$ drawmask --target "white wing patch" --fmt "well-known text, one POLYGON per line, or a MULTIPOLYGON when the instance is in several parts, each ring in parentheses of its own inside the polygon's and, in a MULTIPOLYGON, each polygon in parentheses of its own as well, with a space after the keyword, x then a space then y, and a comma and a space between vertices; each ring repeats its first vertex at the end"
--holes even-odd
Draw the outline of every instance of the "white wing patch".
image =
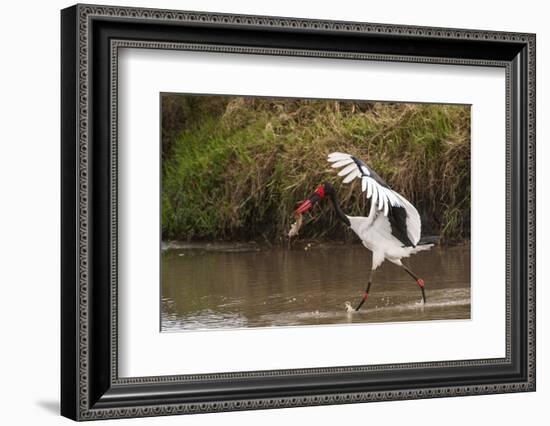
POLYGON ((328 159, 333 168, 341 168, 337 175, 343 178, 343 183, 348 183, 357 178, 361 178, 361 188, 362 192, 367 192, 366 196, 371 199, 373 203, 377 205, 378 210, 383 211, 386 217, 389 211, 390 206, 400 207, 404 207, 404 198, 389 188, 384 186, 378 182, 372 176, 371 171, 366 165, 357 163, 351 155, 343 153, 336 152, 329 154, 328 159))
POLYGON ((357 165, 356 167, 355 161, 354 163, 352 159, 352 163, 343 168, 338 174, 338 176, 346 176, 352 172, 357 172, 358 170, 357 165))
POLYGON ((331 163, 333 168, 341 168, 337 175, 343 178, 343 183, 348 183, 358 178, 361 180, 361 190, 371 201, 378 211, 382 212, 384 216, 388 216, 391 207, 403 207, 407 214, 406 224, 408 237, 415 246, 420 239, 421 229, 421 223, 419 214, 415 207, 405 198, 385 185, 382 179, 370 170, 366 164, 359 160, 354 159, 350 154, 335 152, 328 155, 327 161, 331 163))

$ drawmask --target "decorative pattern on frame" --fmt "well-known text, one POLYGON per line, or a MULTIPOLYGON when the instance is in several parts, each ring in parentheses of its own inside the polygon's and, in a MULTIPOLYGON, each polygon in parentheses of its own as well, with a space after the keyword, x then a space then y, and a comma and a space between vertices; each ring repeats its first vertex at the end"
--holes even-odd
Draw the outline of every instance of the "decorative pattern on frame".
MULTIPOLYGON (((301 406, 468 395, 534 390, 535 375, 535 134, 535 36, 527 34, 375 24, 189 12, 78 5, 78 171, 78 308, 78 417, 83 420, 117 417, 131 417, 301 406), (288 397, 189 404, 173 404, 115 409, 90 409, 88 384, 89 366, 88 291, 89 281, 89 148, 89 69, 88 65, 90 20, 95 17, 138 18, 143 21, 164 21, 214 23, 267 28, 297 28, 357 33, 389 34, 402 34, 426 37, 472 40, 496 40, 527 43, 528 49, 528 194, 528 227, 529 243, 527 253, 528 283, 528 382, 477 386, 458 386, 378 392, 344 393, 298 397, 288 397)), ((117 74, 117 49, 121 47, 197 50, 278 55, 290 55, 373 60, 504 66, 502 62, 436 58, 420 58, 401 56, 356 54, 239 47, 131 41, 112 41, 111 74, 111 119, 116 124, 117 74)), ((347 371, 348 367, 338 367, 322 369, 289 370, 192 376, 172 376, 119 379, 117 373, 116 349, 113 353, 111 377, 114 383, 159 383, 186 380, 197 380, 206 377, 210 379, 277 375, 338 372, 347 371)), ((117 172, 116 168, 117 138, 116 126, 111 126, 113 168, 111 172, 112 198, 111 256, 112 264, 111 276, 112 292, 112 347, 117 348, 116 306, 117 302, 116 284, 117 280, 116 260, 117 256, 116 193, 117 172)), ((506 340, 506 362, 510 355, 510 268, 508 260, 510 249, 507 241, 506 340)), ((423 363, 414 365, 428 367, 490 364, 503 361, 487 359, 450 362, 423 363)), ((368 371, 411 367, 413 363, 392 365, 353 367, 353 371, 368 371)), ((506 95, 507 117, 510 113, 510 68, 506 68, 507 91, 506 95)), ((510 174, 510 131, 507 127, 507 175, 510 174)), ((507 233, 511 219, 507 212, 507 233)), ((507 180, 506 189, 508 200, 510 186, 507 180)))

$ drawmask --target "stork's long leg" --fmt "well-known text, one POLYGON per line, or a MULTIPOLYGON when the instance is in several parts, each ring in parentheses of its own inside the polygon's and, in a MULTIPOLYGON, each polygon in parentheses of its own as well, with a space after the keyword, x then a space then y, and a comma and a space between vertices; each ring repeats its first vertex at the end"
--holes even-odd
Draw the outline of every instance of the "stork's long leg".
POLYGON ((355 311, 359 311, 360 309, 368 298, 370 290, 372 283, 374 272, 375 271, 371 270, 369 275, 368 282, 365 292, 362 299, 361 300, 355 310, 355 311))
POLYGON ((417 275, 406 266, 402 264, 401 263, 402 268, 415 280, 421 290, 422 294, 422 299, 425 304, 427 300, 425 293, 425 284, 423 279, 418 277, 417 275))
POLYGON ((361 308, 368 298, 374 275, 374 271, 381 265, 384 260, 384 256, 383 252, 374 251, 372 254, 372 264, 368 279, 368 283, 364 294, 362 299, 355 310, 357 312, 361 308))

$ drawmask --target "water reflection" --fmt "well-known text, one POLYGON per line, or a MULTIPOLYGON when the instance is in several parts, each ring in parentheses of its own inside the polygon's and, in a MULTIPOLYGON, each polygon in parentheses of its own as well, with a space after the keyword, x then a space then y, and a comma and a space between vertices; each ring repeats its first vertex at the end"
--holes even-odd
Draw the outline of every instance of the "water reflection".
POLYGON ((421 294, 414 281, 398 267, 387 262, 376 272, 370 298, 359 313, 347 313, 343 304, 348 300, 355 306, 364 289, 370 266, 370 252, 361 246, 336 246, 296 250, 268 249, 251 249, 239 247, 187 247, 164 250, 162 254, 162 310, 161 331, 327 324, 455 319, 470 319, 470 249, 468 245, 447 248, 435 248, 428 252, 421 252, 408 260, 409 266, 425 279, 428 302, 424 307, 420 302, 421 294))

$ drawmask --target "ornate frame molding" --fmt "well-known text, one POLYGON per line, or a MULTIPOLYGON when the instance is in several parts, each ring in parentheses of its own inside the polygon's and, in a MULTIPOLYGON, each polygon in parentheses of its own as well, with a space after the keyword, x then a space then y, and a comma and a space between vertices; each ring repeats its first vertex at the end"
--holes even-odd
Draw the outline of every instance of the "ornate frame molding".
MULTIPOLYGON (((65 12, 68 25, 74 25, 67 32, 76 37, 74 57, 76 104, 76 126, 74 138, 63 141, 64 147, 74 143, 76 167, 74 171, 74 209, 76 225, 75 234, 76 245, 63 262, 75 262, 76 277, 64 282, 63 291, 73 285, 76 304, 73 311, 66 309, 63 321, 74 319, 76 323, 76 334, 68 345, 78 353, 74 361, 74 384, 63 384, 67 390, 77 392, 76 406, 72 406, 73 400, 63 394, 65 415, 80 420, 268 408, 438 397, 524 391, 535 390, 535 36, 531 34, 329 21, 116 7, 78 5, 65 12), (92 81, 91 76, 92 23, 96 19, 138 22, 142 24, 171 23, 181 25, 214 25, 222 27, 288 30, 299 32, 315 31, 319 33, 373 35, 388 37, 403 36, 430 40, 503 42, 525 47, 526 51, 526 156, 525 160, 526 172, 525 192, 527 230, 526 263, 527 270, 526 379, 495 384, 444 386, 378 391, 342 392, 296 396, 276 396, 264 398, 247 398, 202 402, 170 402, 140 405, 101 403, 90 388, 90 380, 94 370, 90 364, 92 345, 90 306, 91 247, 90 228, 94 207, 92 203, 91 137, 90 126, 92 81)), ((512 98, 516 89, 512 77, 515 65, 512 61, 430 56, 415 56, 285 48, 255 47, 124 39, 111 39, 110 44, 110 156, 111 160, 110 177, 110 334, 111 356, 109 370, 110 386, 114 388, 135 385, 156 385, 173 383, 285 376, 323 375, 421 368, 466 367, 486 365, 502 365, 511 363, 512 320, 511 301, 513 291, 511 278, 512 234, 512 139, 516 130, 511 127, 513 109, 512 98), (352 367, 330 367, 318 369, 268 371, 188 376, 169 376, 121 379, 117 373, 117 152, 117 90, 118 52, 119 48, 147 48, 226 52, 225 53, 306 56, 344 59, 436 63, 504 67, 506 71, 507 137, 507 225, 506 358, 444 362, 352 367)))

